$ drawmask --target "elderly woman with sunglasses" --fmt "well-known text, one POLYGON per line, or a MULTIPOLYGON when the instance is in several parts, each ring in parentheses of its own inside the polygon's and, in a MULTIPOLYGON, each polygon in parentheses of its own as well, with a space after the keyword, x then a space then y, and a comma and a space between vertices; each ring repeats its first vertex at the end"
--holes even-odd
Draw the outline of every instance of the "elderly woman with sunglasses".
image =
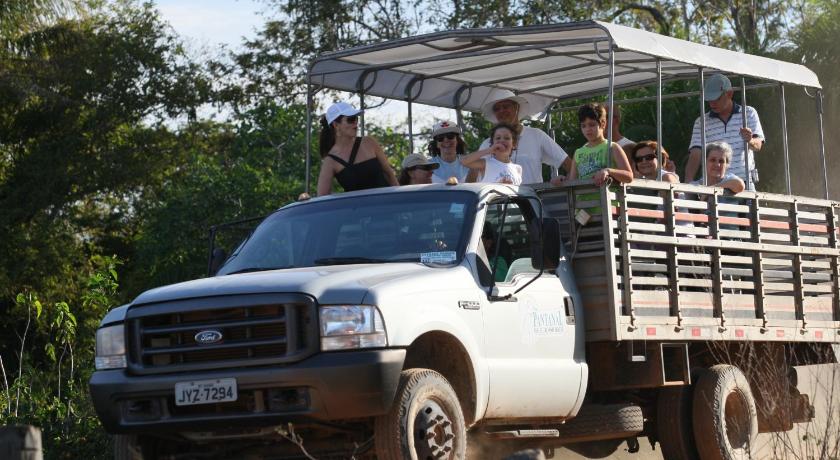
POLYGON ((382 148, 376 140, 371 137, 357 137, 358 116, 363 112, 344 102, 339 102, 329 107, 325 115, 321 117, 321 128, 319 151, 322 159, 317 188, 319 196, 331 194, 332 183, 335 178, 345 191, 352 191, 398 184, 395 174, 388 161, 382 148))
POLYGON ((444 120, 434 125, 432 131, 432 139, 428 146, 428 150, 431 157, 431 161, 439 165, 438 169, 433 172, 432 183, 446 183, 451 177, 455 177, 459 183, 470 182, 475 182, 477 177, 477 171, 461 164, 460 159, 466 152, 466 145, 463 139, 460 127, 451 121, 444 120))
POLYGON ((660 168, 659 162, 656 151, 658 144, 654 141, 649 140, 639 142, 630 147, 630 158, 634 167, 634 177, 639 179, 658 180, 660 171, 662 169, 662 180, 671 183, 679 183, 679 178, 677 174, 673 172, 674 168, 674 164, 670 160, 668 153, 663 147, 661 150, 663 163, 666 167, 660 168))

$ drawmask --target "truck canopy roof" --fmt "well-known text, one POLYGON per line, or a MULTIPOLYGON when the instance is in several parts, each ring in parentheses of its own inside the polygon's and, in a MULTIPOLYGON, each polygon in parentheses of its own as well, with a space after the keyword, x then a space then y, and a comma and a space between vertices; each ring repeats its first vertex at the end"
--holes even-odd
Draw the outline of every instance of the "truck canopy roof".
POLYGON ((608 93, 609 87, 609 49, 612 42, 615 55, 615 90, 656 84, 656 62, 661 61, 663 82, 697 78, 699 68, 735 75, 813 88, 821 88, 817 76, 805 66, 699 44, 611 23, 586 21, 574 23, 508 28, 453 30, 400 39, 324 54, 314 61, 310 69, 309 82, 317 87, 341 90, 441 107, 478 111, 500 90, 510 90, 543 110, 552 102, 608 93))

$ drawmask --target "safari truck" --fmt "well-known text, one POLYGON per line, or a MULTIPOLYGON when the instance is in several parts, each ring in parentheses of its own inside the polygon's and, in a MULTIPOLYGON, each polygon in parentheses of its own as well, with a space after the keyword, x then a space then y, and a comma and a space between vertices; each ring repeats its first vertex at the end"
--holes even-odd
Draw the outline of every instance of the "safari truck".
MULTIPOLYGON (((731 197, 721 188, 640 180, 602 188, 584 180, 562 185, 443 184, 374 189, 303 200, 284 206, 263 220, 229 256, 217 252, 210 277, 150 290, 108 313, 97 332, 96 368, 90 382, 91 397, 105 429, 113 434, 117 459, 214 457, 440 459, 495 458, 524 447, 570 447, 589 456, 605 457, 625 441, 632 452, 646 436, 669 459, 750 458, 758 432, 786 431, 814 416, 810 396, 797 390, 797 370, 805 366, 837 363, 840 328, 838 201, 749 191, 731 197)), ((498 90, 509 90, 551 111, 559 102, 606 94, 610 110, 623 101, 615 96, 627 88, 654 87, 658 127, 665 80, 700 79, 699 104, 703 111, 702 78, 714 70, 741 81, 741 98, 753 87, 777 86, 784 115, 784 85, 800 85, 819 95, 817 76, 802 66, 713 48, 612 24, 585 22, 535 27, 447 31, 331 53, 317 58, 308 73, 309 103, 320 89, 351 91, 361 96, 402 100, 417 103, 475 111, 498 90)))

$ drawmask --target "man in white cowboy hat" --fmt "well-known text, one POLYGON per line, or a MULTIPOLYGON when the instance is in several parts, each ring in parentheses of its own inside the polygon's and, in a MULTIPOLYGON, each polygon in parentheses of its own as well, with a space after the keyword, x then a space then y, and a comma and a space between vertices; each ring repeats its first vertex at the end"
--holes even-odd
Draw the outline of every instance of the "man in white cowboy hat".
MULTIPOLYGON (((557 167, 562 167, 568 171, 571 164, 571 160, 564 150, 544 132, 538 129, 521 125, 520 120, 539 111, 539 107, 533 107, 525 98, 518 96, 507 90, 498 90, 489 97, 482 110, 485 118, 494 123, 501 123, 511 125, 519 132, 518 144, 511 157, 513 162, 522 166, 523 172, 522 183, 539 183, 544 182, 542 171, 542 163, 557 167)), ((491 139, 486 139, 481 145, 479 150, 489 148, 491 139)))
MULTIPOLYGON (((704 86, 704 97, 711 109, 705 115, 706 144, 723 141, 729 144, 734 149, 729 171, 747 183, 746 175, 751 173, 750 190, 754 190, 758 177, 753 152, 757 152, 763 147, 764 139, 763 130, 756 110, 749 106, 743 107, 733 101, 733 89, 730 80, 724 75, 717 73, 706 79, 704 86), (749 172, 745 167, 743 143, 747 141, 749 156, 749 172), (743 116, 746 116, 746 128, 743 127, 743 116)), ((685 171, 685 182, 692 182, 701 166, 701 146, 700 117, 695 122, 690 147, 690 152, 685 171)))

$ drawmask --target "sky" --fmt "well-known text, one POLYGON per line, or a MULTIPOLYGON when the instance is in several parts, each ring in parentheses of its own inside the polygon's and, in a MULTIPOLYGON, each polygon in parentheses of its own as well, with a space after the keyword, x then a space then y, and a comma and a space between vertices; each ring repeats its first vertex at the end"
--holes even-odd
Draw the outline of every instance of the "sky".
MULTIPOLYGON (((226 45, 231 49, 236 49, 242 42, 244 38, 255 38, 265 21, 264 14, 270 14, 265 4, 254 0, 155 0, 155 4, 161 15, 185 41, 187 45, 194 53, 211 52, 219 49, 220 45, 226 45)), ((378 124, 395 127, 405 126, 407 109, 406 104, 398 101, 388 101, 382 107, 366 112, 366 118, 378 124)), ((443 119, 455 120, 455 112, 447 109, 416 106, 413 112, 414 133, 427 132, 434 122, 443 119)), ((358 106, 358 99, 352 98, 350 102, 358 106)))

